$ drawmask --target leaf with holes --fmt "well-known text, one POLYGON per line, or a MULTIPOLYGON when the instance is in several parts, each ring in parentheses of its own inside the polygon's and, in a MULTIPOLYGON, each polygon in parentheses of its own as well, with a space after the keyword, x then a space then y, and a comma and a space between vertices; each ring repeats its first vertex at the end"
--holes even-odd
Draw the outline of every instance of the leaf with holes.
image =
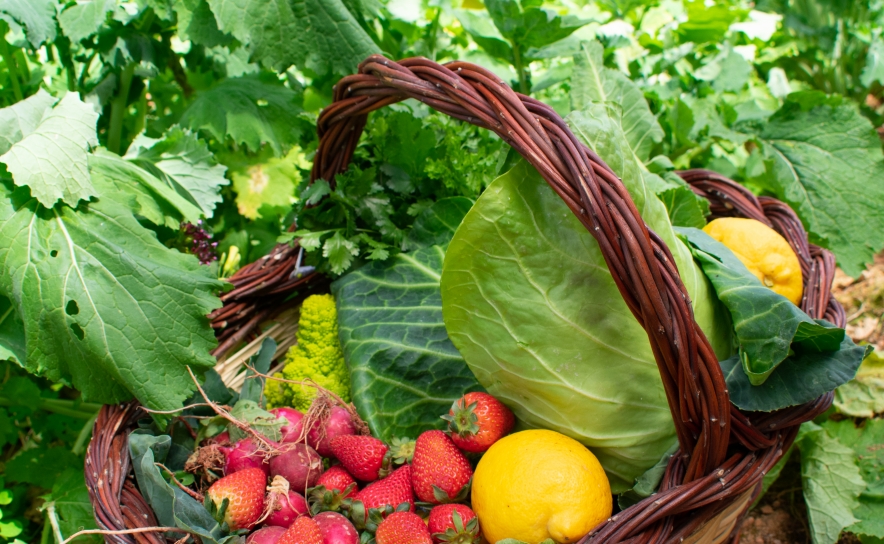
POLYGON ((88 149, 97 145, 96 126, 98 115, 91 106, 82 102, 76 93, 68 93, 52 109, 45 112, 40 121, 30 132, 25 131, 31 126, 24 124, 20 125, 22 139, 14 143, 0 158, 0 162, 5 163, 17 186, 27 186, 41 204, 50 208, 60 199, 70 206, 77 206, 78 202, 96 196, 88 171, 88 149))
POLYGON ((413 252, 397 254, 385 262, 374 262, 346 275, 332 285, 338 307, 339 330, 345 357, 351 372, 351 392, 354 404, 373 432, 382 439, 407 436, 415 437, 424 430, 443 428, 444 422, 439 416, 447 411, 455 400, 467 392, 482 389, 448 337, 442 318, 440 280, 444 251, 441 246, 430 246, 413 252))
POLYGON ((13 190, 4 182, 0 188, 0 294, 9 298, 24 324, 27 369, 55 381, 65 380, 84 393, 84 398, 104 403, 120 402, 134 397, 150 408, 165 410, 178 408, 195 388, 186 367, 191 366, 196 373, 214 366, 214 359, 209 353, 216 341, 205 315, 221 304, 214 294, 224 286, 196 258, 164 247, 152 232, 141 226, 129 209, 107 196, 76 211, 64 205, 47 210, 23 189, 13 190))

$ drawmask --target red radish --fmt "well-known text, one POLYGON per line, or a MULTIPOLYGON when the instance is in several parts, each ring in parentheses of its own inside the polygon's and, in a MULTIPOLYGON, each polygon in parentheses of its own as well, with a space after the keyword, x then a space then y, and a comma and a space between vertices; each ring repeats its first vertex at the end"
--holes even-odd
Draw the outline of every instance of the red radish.
POLYGON ((355 528, 349 520, 344 516, 335 512, 322 512, 312 518, 319 525, 323 538, 323 544, 357 544, 361 541, 355 528))
POLYGON ((276 544, 282 535, 286 530, 286 528, 277 526, 267 526, 249 534, 246 540, 246 544, 276 544))
POLYGON ((307 435, 307 443, 317 451, 322 457, 329 457, 333 455, 330 445, 333 439, 338 436, 356 434, 356 429, 353 423, 351 415, 349 411, 339 406, 335 406, 330 409, 327 418, 315 421, 311 426, 307 435))
POLYGON ((281 445, 283 452, 270 461, 270 473, 272 477, 281 476, 287 480, 291 488, 303 494, 309 488, 315 486, 316 482, 323 471, 322 459, 316 451, 308 445, 298 443, 281 445))
POLYGON ((269 475, 270 470, 268 463, 265 457, 258 449, 255 443, 250 437, 239 441, 231 447, 223 446, 219 447, 225 457, 224 473, 227 475, 248 468, 259 468, 269 475))
POLYGON ((297 517, 308 514, 309 508, 304 496, 294 491, 289 491, 289 482, 280 476, 276 476, 268 488, 268 493, 265 498, 265 509, 269 513, 264 521, 265 525, 272 526, 289 527, 297 517))
POLYGON ((269 411, 278 418, 284 417, 290 424, 282 426, 280 430, 282 435, 280 442, 285 443, 291 443, 298 442, 301 437, 303 426, 303 422, 304 414, 295 409, 287 407, 279 407, 269 411))
POLYGON ((228 445, 231 443, 229 433, 228 431, 224 431, 216 435, 207 439, 202 443, 205 445, 217 444, 220 445, 228 445))

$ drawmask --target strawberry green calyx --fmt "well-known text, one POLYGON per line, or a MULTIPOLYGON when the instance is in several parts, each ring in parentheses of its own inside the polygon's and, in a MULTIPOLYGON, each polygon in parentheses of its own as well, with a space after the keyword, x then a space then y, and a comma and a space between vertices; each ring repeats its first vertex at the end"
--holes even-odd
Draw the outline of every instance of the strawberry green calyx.
POLYGON ((460 398, 453 403, 449 414, 441 417, 448 422, 452 433, 465 437, 476 435, 480 429, 478 422, 478 417, 475 411, 478 406, 477 402, 466 404, 464 398, 460 398))
POLYGON ((431 532, 434 543, 439 544, 478 544, 481 540, 477 516, 468 506, 461 504, 447 504, 434 507, 429 513, 428 522, 428 528, 431 532))
POLYGON ((323 485, 319 485, 309 489, 307 498, 310 510, 310 514, 314 516, 319 513, 327 511, 336 512, 341 512, 347 499, 356 489, 356 483, 351 483, 343 491, 336 489, 331 489, 327 488, 323 485))
POLYGON ((449 528, 443 533, 439 533, 433 534, 434 539, 440 543, 457 544, 472 544, 480 542, 479 531, 478 518, 474 517, 465 523, 459 512, 455 511, 452 514, 452 522, 454 527, 449 528))
POLYGON ((414 454, 415 446, 415 441, 409 438, 393 438, 387 455, 394 465, 402 465, 411 462, 414 454))

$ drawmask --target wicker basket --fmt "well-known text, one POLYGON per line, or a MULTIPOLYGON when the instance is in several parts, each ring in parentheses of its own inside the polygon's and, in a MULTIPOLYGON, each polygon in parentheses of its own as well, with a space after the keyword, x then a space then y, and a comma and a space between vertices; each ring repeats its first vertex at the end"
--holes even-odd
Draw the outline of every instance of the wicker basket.
MULTIPOLYGON (((617 175, 595 153, 580 142, 550 106, 516 92, 487 70, 462 61, 440 65, 420 57, 394 62, 375 54, 361 63, 358 74, 343 78, 335 88, 334 103, 321 112, 318 123, 320 139, 311 178, 328 180, 334 187, 334 176, 346 169, 370 112, 410 97, 448 115, 494 131, 534 166, 598 242, 624 300, 647 332, 658 364, 681 447, 670 460, 657 494, 611 517, 582 541, 589 542, 662 543, 666 542, 717 543, 737 538, 737 527, 766 474, 793 442, 800 424, 824 412, 832 402, 831 392, 812 402, 771 413, 743 413, 730 404, 720 366, 704 334, 694 320, 689 299, 667 246, 647 228, 617 175)), ((831 253, 811 244, 797 216, 787 205, 770 198, 756 198, 743 187, 713 172, 694 170, 679 173, 697 193, 710 201, 712 217, 733 216, 754 218, 774 228, 788 240, 800 259, 805 283, 801 308, 813 318, 823 318, 843 328, 845 313, 829 294, 836 264, 831 253)), ((105 406, 98 417, 86 460, 86 478, 99 527, 113 530, 146 527, 155 523, 131 479, 125 436, 139 416, 137 405, 105 406)), ((237 288, 225 294, 225 306, 211 316, 222 340, 216 353, 221 355, 250 335, 257 324, 271 315, 288 292, 303 285, 318 285, 324 280, 316 275, 292 279, 297 248, 281 245, 265 258, 244 269, 231 279, 237 288)), ((105 536, 108 542, 162 542, 162 536, 156 533, 105 536)))

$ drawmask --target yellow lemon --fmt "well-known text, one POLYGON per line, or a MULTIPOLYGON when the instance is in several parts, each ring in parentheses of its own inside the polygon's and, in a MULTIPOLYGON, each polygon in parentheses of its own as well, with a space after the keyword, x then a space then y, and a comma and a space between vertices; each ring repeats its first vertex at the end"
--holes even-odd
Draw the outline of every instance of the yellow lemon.
POLYGON ((492 445, 479 462, 473 477, 472 504, 485 538, 492 543, 509 537, 535 544, 550 538, 560 543, 570 543, 578 540, 612 514, 612 496, 609 482, 600 463, 588 449, 577 441, 559 433, 547 430, 527 430, 507 436, 492 445))
POLYGON ((718 218, 706 225, 703 230, 710 236, 728 247, 764 285, 798 305, 801 301, 803 290, 802 272, 798 258, 787 241, 773 229, 756 220, 743 218, 718 218))

